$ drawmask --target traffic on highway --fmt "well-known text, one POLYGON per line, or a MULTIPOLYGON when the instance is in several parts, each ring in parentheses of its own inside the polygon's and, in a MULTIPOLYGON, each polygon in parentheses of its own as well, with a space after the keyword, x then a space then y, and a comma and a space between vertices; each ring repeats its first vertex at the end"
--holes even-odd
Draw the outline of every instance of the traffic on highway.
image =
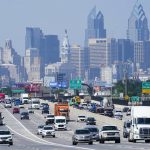
POLYGON ((16 149, 30 149, 27 147, 23 147, 20 143, 25 141, 26 145, 31 144, 33 148, 47 149, 51 146, 52 149, 85 149, 90 150, 95 149, 110 149, 110 147, 115 150, 124 149, 149 149, 150 137, 150 111, 148 106, 121 106, 113 104, 110 97, 105 97, 99 102, 85 98, 82 99, 78 96, 72 97, 74 98, 64 100, 56 99, 55 101, 51 100, 46 100, 38 98, 29 98, 27 94, 24 96, 27 98, 19 97, 12 97, 3 100, 0 105, 0 149, 4 149, 4 145, 8 145, 16 149))

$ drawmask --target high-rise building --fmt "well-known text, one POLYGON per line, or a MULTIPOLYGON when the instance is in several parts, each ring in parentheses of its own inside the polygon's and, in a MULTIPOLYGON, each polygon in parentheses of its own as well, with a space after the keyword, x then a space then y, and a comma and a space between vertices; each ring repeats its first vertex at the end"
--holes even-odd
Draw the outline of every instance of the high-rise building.
POLYGON ((149 57, 150 51, 150 41, 137 41, 139 42, 135 42, 134 45, 134 62, 136 66, 136 68, 138 68, 146 70, 148 68, 150 68, 150 61, 149 57))
POLYGON ((149 35, 148 22, 143 8, 139 1, 137 0, 136 4, 134 6, 131 14, 129 19, 128 20, 128 26, 127 35, 127 39, 129 39, 133 41, 144 41, 149 40, 149 35))
POLYGON ((134 44, 131 40, 127 39, 118 39, 118 44, 117 42, 118 50, 118 61, 121 62, 125 62, 129 61, 129 60, 133 62, 134 60, 134 44))
POLYGON ((60 53, 61 62, 64 63, 69 63, 70 61, 70 46, 68 37, 67 30, 65 30, 65 36, 63 40, 63 43, 61 48, 60 53))
POLYGON ((106 38, 106 30, 104 28, 104 18, 102 13, 101 12, 100 10, 97 14, 96 11, 96 7, 94 7, 89 14, 87 20, 87 29, 85 31, 85 47, 89 46, 88 45, 88 39, 93 38, 106 38))
POLYGON ((39 81, 41 78, 41 59, 39 54, 39 50, 36 48, 29 48, 31 49, 26 49, 25 57, 24 59, 24 63, 26 70, 26 71, 28 78, 27 77, 28 81, 39 81))
POLYGON ((45 65, 47 64, 54 63, 58 62, 60 60, 59 55, 59 43, 58 36, 56 35, 45 35, 43 38, 43 44, 42 42, 43 46, 42 45, 43 49, 40 54, 40 55, 42 58, 45 65))
POLYGON ((37 28, 33 27, 35 28, 29 27, 26 28, 25 44, 25 49, 32 48, 36 48, 40 50, 41 48, 41 39, 43 38, 43 34, 41 29, 39 28, 37 28))
POLYGON ((72 45, 70 48, 70 63, 76 68, 76 72, 77 76, 78 77, 82 79, 84 79, 84 67, 85 69, 84 64, 84 49, 83 49, 78 45, 72 45))

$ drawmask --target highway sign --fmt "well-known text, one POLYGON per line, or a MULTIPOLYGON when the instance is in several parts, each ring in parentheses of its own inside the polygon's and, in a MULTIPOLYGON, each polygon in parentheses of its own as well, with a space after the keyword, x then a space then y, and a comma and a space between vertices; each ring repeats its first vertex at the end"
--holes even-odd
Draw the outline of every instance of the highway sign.
POLYGON ((70 80, 70 88, 73 89, 81 89, 81 80, 70 80))
POLYGON ((145 94, 150 94, 150 82, 142 82, 142 93, 145 94))
POLYGON ((139 102, 140 100, 139 96, 132 96, 131 98, 131 102, 139 102))

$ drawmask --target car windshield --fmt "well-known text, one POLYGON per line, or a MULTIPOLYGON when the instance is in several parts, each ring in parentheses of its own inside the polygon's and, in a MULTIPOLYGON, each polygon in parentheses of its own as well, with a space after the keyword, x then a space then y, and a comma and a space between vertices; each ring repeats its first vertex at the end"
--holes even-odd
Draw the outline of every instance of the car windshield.
POLYGON ((44 130, 53 130, 53 127, 44 127, 44 130))
POLYGON ((28 112, 22 112, 21 115, 29 115, 28 112))
POLYGON ((97 132, 100 131, 96 128, 86 128, 91 132, 97 132))
POLYGON ((87 120, 91 121, 95 121, 95 118, 88 118, 87 120))
POLYGON ((65 123, 65 119, 56 119, 56 123, 65 123))
POLYGON ((10 135, 10 131, 0 131, 0 135, 10 135))
POLYGON ((85 116, 77 116, 80 118, 85 118, 85 116))
POLYGON ((88 130, 76 130, 76 132, 74 133, 79 134, 90 134, 90 131, 88 130))
POLYGON ((130 128, 131 124, 131 123, 128 122, 126 125, 127 128, 130 128))
POLYGON ((150 124, 150 118, 137 118, 137 124, 150 124))
POLYGON ((39 128, 43 128, 45 126, 41 125, 39 126, 37 127, 39 128))
POLYGON ((102 129, 102 131, 113 130, 118 130, 116 126, 104 126, 102 129))

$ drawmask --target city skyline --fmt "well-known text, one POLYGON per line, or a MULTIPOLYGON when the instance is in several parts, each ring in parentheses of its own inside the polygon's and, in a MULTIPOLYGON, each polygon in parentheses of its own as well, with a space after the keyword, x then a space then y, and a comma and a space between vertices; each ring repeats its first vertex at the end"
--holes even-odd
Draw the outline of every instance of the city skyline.
MULTIPOLYGON (((2 13, 0 13, 1 20, 0 37, 0 46, 3 47, 5 39, 9 38, 13 41, 13 46, 19 54, 24 55, 25 51, 25 31, 26 27, 38 27, 46 34, 53 34, 57 35, 60 41, 60 45, 62 45, 64 30, 66 29, 68 30, 68 34, 70 38, 70 44, 76 43, 82 46, 84 45, 84 34, 86 27, 87 21, 87 17, 92 8, 95 6, 97 7, 97 10, 100 10, 104 16, 104 24, 107 31, 107 37, 122 38, 126 38, 126 33, 128 25, 128 20, 135 4, 137 0, 131 0, 121 1, 117 0, 113 1, 109 1, 109 6, 108 1, 100 0, 92 0, 77 1, 79 0, 70 2, 69 0, 65 0, 59 1, 57 0, 53 2, 51 1, 45 0, 45 2, 32 0, 32 1, 26 0, 28 1, 20 0, 14 0, 10 2, 9 0, 4 0, 1 4, 0 8, 2 13), (78 7, 79 5, 84 7, 78 7)), ((150 4, 150 2, 142 0, 138 0, 142 5, 146 15, 148 22, 148 27, 150 27, 149 23, 150 19, 150 15, 148 7, 150 4)))

